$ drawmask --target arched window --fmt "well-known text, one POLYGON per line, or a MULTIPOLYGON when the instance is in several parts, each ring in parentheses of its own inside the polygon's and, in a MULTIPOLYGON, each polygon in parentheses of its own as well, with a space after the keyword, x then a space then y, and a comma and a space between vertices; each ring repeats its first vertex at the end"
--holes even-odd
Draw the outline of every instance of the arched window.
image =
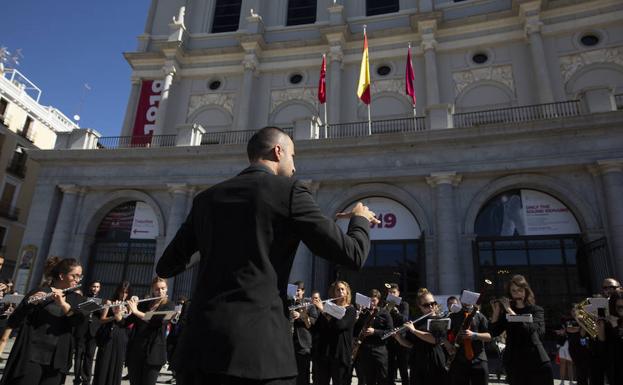
POLYGON ((118 284, 125 280, 130 282, 134 294, 141 296, 148 293, 153 274, 156 250, 156 238, 158 234, 158 220, 152 208, 144 202, 136 201, 130 201, 117 206, 108 213, 101 221, 96 231, 95 241, 92 248, 87 279, 87 285, 91 280, 98 279, 102 283, 101 298, 109 298, 118 284))

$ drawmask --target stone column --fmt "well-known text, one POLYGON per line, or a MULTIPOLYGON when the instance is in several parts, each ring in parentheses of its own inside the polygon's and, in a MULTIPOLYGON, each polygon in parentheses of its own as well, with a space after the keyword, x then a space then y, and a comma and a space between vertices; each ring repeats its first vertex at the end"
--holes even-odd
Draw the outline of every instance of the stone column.
POLYGON ((549 73, 547 67, 547 62, 541 33, 541 28, 543 24, 540 20, 540 1, 534 1, 525 3, 520 5, 520 16, 524 22, 524 32, 529 43, 532 58, 533 72, 536 77, 536 82, 540 103, 552 103, 554 100, 549 73))
POLYGON ((608 242, 610 247, 613 263, 615 270, 615 277, 619 277, 623 276, 623 199, 623 159, 617 159, 613 160, 605 160, 597 162, 598 168, 601 174, 605 201, 608 229, 608 242))
POLYGON ((73 228, 76 207, 81 189, 81 187, 73 184, 63 184, 58 186, 63 195, 60 208, 55 226, 49 251, 49 256, 58 256, 62 258, 68 257, 67 253, 69 249, 69 245, 73 228))
POLYGON ((121 136, 132 136, 134 124, 136 117, 136 111, 138 103, 140 96, 140 92, 142 84, 142 80, 137 77, 132 77, 131 82, 131 86, 130 95, 128 99, 128 103, 126 109, 121 136))
POLYGON ((187 197, 189 189, 187 184, 168 184, 167 186, 172 197, 171 205, 166 226, 166 244, 170 243, 184 221, 186 215, 187 197))
POLYGON ((164 130, 166 122, 167 110, 170 89, 177 71, 177 66, 173 63, 169 62, 163 67, 164 77, 163 86, 155 122, 153 135, 160 135, 164 134, 164 130))
POLYGON ((454 172, 441 172, 439 173, 433 173, 426 179, 428 184, 434 189, 435 211, 436 246, 438 262, 438 285, 440 294, 456 294, 460 293, 463 284, 462 275, 462 263, 460 263, 458 249, 458 230, 454 201, 454 187, 460 183, 461 177, 454 172))
POLYGON ((329 85, 327 102, 325 105, 328 109, 328 118, 329 124, 337 124, 341 123, 341 92, 342 84, 343 52, 341 44, 330 45, 329 58, 329 85))
POLYGON ((435 37, 436 25, 436 20, 428 20, 426 21, 421 21, 417 24, 422 37, 421 48, 424 53, 426 77, 426 96, 427 106, 439 105, 440 101, 438 76, 437 72, 436 51, 435 51, 437 44, 435 37))
POLYGON ((237 130, 248 130, 252 129, 249 125, 249 117, 251 110, 251 99, 253 90, 254 76, 259 64, 257 57, 254 53, 248 53, 242 63, 244 68, 242 85, 241 89, 240 100, 237 119, 237 130))

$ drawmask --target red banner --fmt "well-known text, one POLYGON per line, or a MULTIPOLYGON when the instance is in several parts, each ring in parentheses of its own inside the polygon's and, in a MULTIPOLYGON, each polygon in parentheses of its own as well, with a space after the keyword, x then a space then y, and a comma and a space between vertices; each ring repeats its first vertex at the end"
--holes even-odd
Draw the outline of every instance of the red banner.
POLYGON ((141 90, 140 97, 138 103, 135 121, 132 133, 132 137, 131 144, 137 146, 144 145, 146 146, 150 144, 153 133, 163 85, 163 81, 159 80, 143 80, 141 90))

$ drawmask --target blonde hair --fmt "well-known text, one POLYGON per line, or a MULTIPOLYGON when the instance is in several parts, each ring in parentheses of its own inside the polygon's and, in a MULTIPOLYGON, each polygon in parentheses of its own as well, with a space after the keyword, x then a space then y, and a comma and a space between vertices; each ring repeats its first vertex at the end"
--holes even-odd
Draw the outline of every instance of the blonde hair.
POLYGON ((338 296, 337 291, 337 286, 340 284, 344 285, 346 289, 346 300, 345 302, 347 305, 351 303, 352 298, 351 291, 349 284, 347 282, 340 280, 333 282, 330 286, 328 292, 329 292, 329 296, 330 298, 334 298, 338 296))
MULTIPOLYGON (((154 287, 157 283, 163 282, 166 286, 168 290, 168 285, 167 280, 157 276, 152 279, 151 287, 152 291, 152 296, 154 287)), ((168 297, 163 298, 165 299, 160 300, 161 305, 162 304, 166 304, 168 301, 168 297)))
POLYGON ((434 297, 432 292, 431 292, 426 288, 420 288, 419 290, 418 288, 417 297, 418 303, 420 306, 422 302, 422 298, 423 298, 428 295, 430 295, 434 297))

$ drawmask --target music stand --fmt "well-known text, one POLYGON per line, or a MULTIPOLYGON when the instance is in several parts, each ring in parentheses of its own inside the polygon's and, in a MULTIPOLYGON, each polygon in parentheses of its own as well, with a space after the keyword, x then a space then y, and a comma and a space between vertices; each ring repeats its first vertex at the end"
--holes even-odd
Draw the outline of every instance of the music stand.
POLYGON ((151 311, 153 312, 149 312, 145 313, 144 321, 151 321, 153 322, 159 320, 163 322, 169 321, 173 318, 176 313, 176 311, 151 311))

